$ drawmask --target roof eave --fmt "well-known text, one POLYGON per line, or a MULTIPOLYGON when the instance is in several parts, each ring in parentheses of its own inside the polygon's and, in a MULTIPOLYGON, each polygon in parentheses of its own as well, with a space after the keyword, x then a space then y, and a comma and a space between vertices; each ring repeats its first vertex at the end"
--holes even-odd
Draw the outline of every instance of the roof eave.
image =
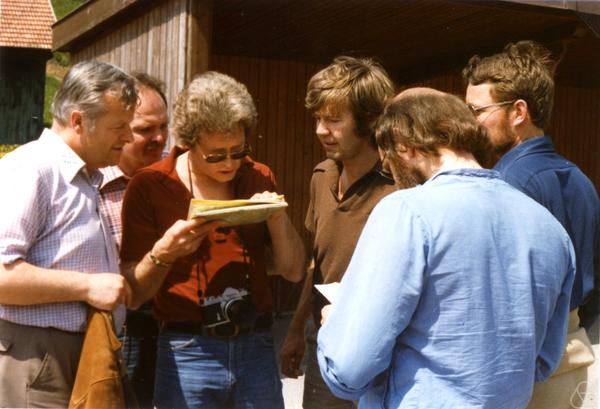
POLYGON ((125 14, 148 2, 148 0, 90 0, 79 7, 52 25, 53 35, 53 51, 71 51, 74 44, 102 30, 108 24, 116 18, 125 14))

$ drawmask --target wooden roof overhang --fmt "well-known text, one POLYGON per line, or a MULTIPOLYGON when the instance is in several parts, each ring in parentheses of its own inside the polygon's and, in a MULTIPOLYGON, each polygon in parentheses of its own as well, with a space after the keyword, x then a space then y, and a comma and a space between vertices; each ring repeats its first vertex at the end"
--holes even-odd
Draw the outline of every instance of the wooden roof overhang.
MULTIPOLYGON (((485 54, 498 51, 508 42, 529 39, 538 40, 556 50, 565 50, 557 74, 560 83, 576 86, 600 87, 600 10, 598 2, 577 1, 566 5, 555 1, 540 1, 392 0, 213 0, 210 4, 213 12, 212 17, 211 50, 214 54, 327 63, 336 55, 345 54, 373 56, 380 60, 395 78, 402 82, 416 81, 446 72, 462 68, 474 53, 485 54)), ((91 0, 54 25, 54 49, 74 50, 85 45, 89 39, 118 24, 125 24, 131 16, 141 13, 150 6, 167 0, 91 0)))

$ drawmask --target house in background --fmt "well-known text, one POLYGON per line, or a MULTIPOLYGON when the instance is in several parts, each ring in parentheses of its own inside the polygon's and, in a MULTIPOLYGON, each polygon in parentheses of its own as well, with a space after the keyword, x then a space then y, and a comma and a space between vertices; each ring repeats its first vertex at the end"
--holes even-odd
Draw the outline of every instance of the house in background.
MULTIPOLYGON (((279 186, 290 204, 291 217, 298 230, 304 232, 303 221, 309 197, 308 187, 312 169, 324 156, 314 133, 314 121, 304 108, 304 96, 308 78, 339 54, 376 57, 400 86, 427 85, 463 96, 465 90, 459 73, 472 54, 498 52, 508 42, 529 39, 540 41, 563 57, 557 73, 557 89, 552 125, 547 131, 552 135, 558 151, 579 165, 600 188, 600 3, 587 1, 561 0, 468 1, 460 0, 189 0, 90 0, 53 26, 55 50, 71 52, 71 60, 98 59, 112 62, 128 70, 143 70, 166 81, 168 99, 173 103, 177 94, 196 74, 211 69, 229 74, 247 85, 257 104, 259 123, 257 132, 250 139, 257 160, 268 164, 278 177, 279 186)), ((289 309, 296 297, 285 284, 280 291, 282 309, 289 309)))
POLYGON ((52 25, 56 19, 49 0, 0 0, 0 144, 22 144, 38 138, 43 127, 44 96, 46 63, 52 56, 52 25))

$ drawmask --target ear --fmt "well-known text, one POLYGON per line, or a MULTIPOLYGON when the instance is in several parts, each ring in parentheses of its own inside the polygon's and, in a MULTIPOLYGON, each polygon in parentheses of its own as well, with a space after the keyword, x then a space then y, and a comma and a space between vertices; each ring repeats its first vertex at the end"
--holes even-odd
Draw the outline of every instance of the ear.
POLYGON ((395 146, 395 150, 398 155, 406 160, 415 158, 417 154, 417 150, 415 148, 407 147, 401 143, 397 143, 395 146))
POLYGON ((523 124, 527 119, 529 115, 528 110, 528 106, 526 100, 519 99, 514 102, 512 113, 512 122, 513 126, 518 126, 523 124))
POLYGON ((83 132, 83 116, 81 112, 82 111, 74 110, 70 113, 69 120, 69 124, 72 129, 76 132, 80 134, 83 132))

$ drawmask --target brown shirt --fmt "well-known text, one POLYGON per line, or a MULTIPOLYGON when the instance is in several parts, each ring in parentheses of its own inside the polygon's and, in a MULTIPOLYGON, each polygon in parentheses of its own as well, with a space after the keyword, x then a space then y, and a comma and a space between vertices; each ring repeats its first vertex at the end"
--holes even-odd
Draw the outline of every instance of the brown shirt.
MULTIPOLYGON (((232 228, 222 228, 211 231, 196 253, 176 260, 154 300, 153 307, 156 318, 161 320, 176 321, 201 320, 198 290, 207 296, 219 296, 226 287, 246 288, 245 272, 249 271, 251 300, 260 312, 271 310, 273 304, 265 268, 265 248, 270 239, 266 222, 232 228), (244 257, 244 247, 248 254, 244 257)), ((121 261, 128 262, 141 260, 154 244, 176 220, 186 218, 192 195, 180 180, 175 168, 176 158, 184 151, 175 147, 167 158, 138 172, 129 183, 123 202, 123 234, 121 252, 121 261)), ((233 182, 235 198, 247 199, 257 192, 276 191, 275 179, 270 169, 265 165, 245 158, 233 182)))
POLYGON ((341 199, 338 199, 338 186, 341 168, 335 161, 328 159, 317 165, 313 171, 310 188, 310 199, 305 225, 313 237, 313 254, 315 267, 314 283, 328 283, 340 281, 349 263, 360 235, 368 217, 376 204, 385 196, 397 189, 392 180, 385 177, 379 173, 380 163, 349 187, 341 199))

